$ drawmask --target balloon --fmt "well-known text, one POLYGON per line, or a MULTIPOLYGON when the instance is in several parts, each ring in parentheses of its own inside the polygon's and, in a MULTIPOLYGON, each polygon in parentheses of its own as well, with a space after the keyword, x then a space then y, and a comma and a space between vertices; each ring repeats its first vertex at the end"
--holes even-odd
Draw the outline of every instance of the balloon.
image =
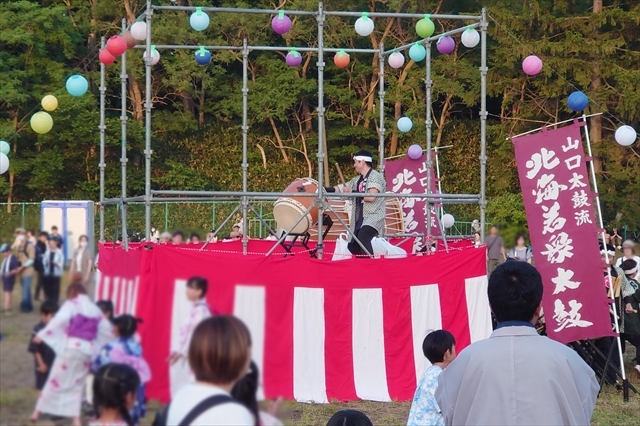
POLYGON ((53 111, 57 108, 58 104, 57 98, 55 96, 51 95, 47 95, 41 100, 41 104, 44 110, 49 112, 53 111))
MULTIPOLYGON (((151 65, 154 65, 158 63, 160 59, 160 55, 158 51, 154 48, 152 48, 151 53, 152 51, 151 58, 151 65)), ((143 54, 143 59, 146 60, 147 56, 147 51, 145 50, 143 54)))
POLYGON ((0 153, 7 155, 10 151, 10 144, 5 141, 0 141, 0 153))
POLYGON ((588 105, 589 101, 587 96, 581 91, 577 91, 570 94, 567 101, 569 108, 574 111, 577 112, 584 110, 588 105))
POLYGON ((524 72, 528 75, 532 76, 538 74, 541 70, 543 66, 541 59, 534 55, 530 55, 523 60, 522 64, 522 68, 524 72))
POLYGON ((298 52, 295 50, 291 50, 286 56, 286 62, 288 66, 292 67, 296 67, 300 65, 302 61, 302 55, 298 52))
POLYGON ((119 56, 123 54, 127 49, 127 45, 126 40, 122 37, 118 35, 113 35, 115 36, 110 37, 106 44, 106 49, 111 55, 115 56, 119 56))
POLYGON ((355 25, 355 30, 359 35, 364 37, 368 36, 373 32, 374 28, 374 22, 368 17, 366 11, 362 16, 356 20, 355 25))
POLYGON ((30 122, 32 129, 37 133, 41 134, 45 134, 50 131, 53 125, 53 121, 51 116, 47 113, 42 111, 36 113, 31 117, 30 122))
POLYGON ((200 47, 200 49, 195 52, 195 58, 196 62, 200 65, 208 65, 210 62, 212 57, 211 52, 205 49, 203 48, 205 47, 200 47))
POLYGON ((122 36, 125 40, 127 45, 127 48, 132 48, 136 46, 137 42, 137 41, 131 34, 130 30, 126 30, 122 35, 122 36))
POLYGON ((190 16, 190 24, 192 28, 196 31, 201 31, 205 30, 208 26, 210 21, 209 16, 204 12, 203 12, 201 7, 196 7, 196 11, 190 16))
POLYGON ((103 49, 99 54, 99 61, 105 65, 108 65, 114 62, 116 57, 112 55, 107 49, 103 49))
POLYGON ((279 14, 272 19, 271 24, 272 28, 276 33, 281 35, 287 33, 291 28, 292 24, 291 20, 288 16, 284 15, 284 11, 280 11, 279 14))
POLYGON ((426 14, 425 17, 417 22, 416 27, 416 31, 419 36, 423 38, 428 38, 433 34, 435 30, 435 26, 433 22, 426 14))
POLYGON ((410 118, 406 117, 401 117, 397 122, 397 127, 400 131, 405 132, 407 132, 411 130, 412 126, 412 122, 410 118))
POLYGON ((632 127, 628 125, 623 125, 616 130, 615 135, 615 139, 617 143, 623 146, 630 146, 635 142, 637 138, 637 134, 636 130, 632 127))
POLYGON ((415 62, 419 62, 426 58, 426 51, 425 47, 420 44, 414 44, 409 50, 409 55, 411 59, 415 62))
POLYGON ((405 61, 405 58, 403 54, 399 52, 394 52, 389 56, 388 61, 390 66, 395 69, 402 67, 405 61))
POLYGON ((334 61, 335 65, 339 68, 344 68, 349 65, 350 59, 350 55, 343 50, 339 51, 334 57, 334 61))
POLYGON ((442 225, 446 228, 450 228, 454 225, 455 221, 455 219, 452 215, 447 213, 448 214, 444 214, 441 218, 441 221, 442 225))
POLYGON ((453 52, 455 48, 455 42, 453 38, 449 36, 444 36, 439 38, 436 45, 438 51, 443 54, 449 54, 453 52))
POLYGON ((140 22, 140 21, 132 24, 130 28, 130 32, 131 34, 134 39, 139 41, 146 40, 147 30, 147 24, 144 22, 140 22))
POLYGON ((0 153, 0 175, 4 174, 9 168, 9 160, 6 154, 2 153, 0 153))
POLYGON ((407 154, 411 159, 416 160, 420 159, 422 157, 423 151, 421 146, 417 144, 412 144, 408 149, 407 154))
POLYGON ((86 79, 82 76, 77 74, 69 77, 66 82, 66 91, 73 96, 82 96, 87 92, 88 88, 88 83, 86 79))
POLYGON ((477 30, 472 28, 468 28, 461 34, 461 41, 464 46, 468 48, 472 48, 478 45, 480 41, 480 35, 477 30))

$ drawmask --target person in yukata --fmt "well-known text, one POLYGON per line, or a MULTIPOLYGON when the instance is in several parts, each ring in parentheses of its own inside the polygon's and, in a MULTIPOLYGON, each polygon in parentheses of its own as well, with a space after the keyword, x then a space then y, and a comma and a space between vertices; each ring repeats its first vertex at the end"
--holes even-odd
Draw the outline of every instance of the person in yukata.
POLYGON ((507 262, 498 266, 490 276, 488 286, 488 299, 498 323, 490 338, 476 342, 461 351, 457 358, 440 374, 435 398, 442 412, 446 425, 458 424, 473 425, 586 425, 590 424, 599 388, 594 372, 574 350, 560 343, 538 334, 534 325, 540 316, 543 291, 542 279, 536 268, 526 262, 507 262))
POLYGON ((89 426, 133 426, 136 424, 130 413, 133 409, 139 389, 141 381, 135 369, 128 365, 111 363, 100 368, 96 374, 95 380, 93 384, 94 402, 94 407, 96 415, 96 419, 89 422, 89 426))
POLYGON ((40 311, 41 321, 34 327, 30 343, 27 350, 34 355, 35 363, 35 369, 36 389, 41 391, 44 387, 55 359, 55 353, 45 342, 36 343, 32 341, 36 334, 47 326, 58 310, 58 304, 51 300, 46 300, 41 304, 40 311))
POLYGON ((92 361, 104 345, 114 339, 111 323, 105 319, 100 310, 87 296, 84 286, 79 283, 72 283, 67 290, 67 300, 43 330, 39 332, 33 340, 34 344, 44 342, 52 348, 56 355, 49 377, 39 398, 31 418, 34 423, 42 412, 61 417, 72 417, 74 426, 81 426, 80 416, 83 391, 86 377, 89 373, 92 361))
POLYGON ((126 364, 133 368, 138 374, 141 383, 137 390, 136 401, 132 409, 129 410, 131 418, 134 424, 138 424, 140 419, 145 416, 146 412, 145 399, 145 384, 150 380, 151 376, 150 370, 148 365, 142 357, 142 349, 140 345, 133 336, 136 334, 138 320, 131 315, 125 314, 113 318, 114 333, 118 338, 104 346, 95 360, 93 364, 93 369, 96 373, 102 367, 110 363, 126 364))
POLYGON ((192 304, 191 311, 185 324, 181 327, 178 342, 172 349, 169 359, 170 364, 174 364, 181 359, 186 360, 188 353, 192 334, 198 324, 203 320, 211 316, 211 312, 206 300, 206 295, 208 287, 208 282, 205 278, 199 277, 191 277, 186 284, 186 292, 187 298, 192 304))
POLYGON ((438 385, 438 378, 441 373, 456 357, 455 342, 454 336, 449 332, 445 330, 436 330, 429 333, 425 338, 422 346, 424 355, 432 365, 426 369, 417 387, 411 407, 407 424, 409 426, 429 425, 440 426, 444 426, 444 419, 440 409, 435 399, 434 394, 438 385))

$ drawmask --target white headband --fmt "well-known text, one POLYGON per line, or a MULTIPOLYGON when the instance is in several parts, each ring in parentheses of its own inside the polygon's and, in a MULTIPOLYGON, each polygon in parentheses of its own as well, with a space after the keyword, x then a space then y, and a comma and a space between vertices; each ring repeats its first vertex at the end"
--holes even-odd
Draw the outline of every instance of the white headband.
POLYGON ((599 251, 601 252, 599 253, 604 254, 606 253, 611 256, 615 256, 615 251, 608 251, 605 249, 603 249, 599 251))
POLYGON ((637 273, 638 269, 638 267, 637 266, 632 269, 628 270, 624 270, 626 276, 627 275, 632 275, 637 273))
POLYGON ((359 155, 361 156, 354 156, 353 159, 355 160, 369 162, 373 162, 372 157, 368 156, 363 156, 359 155))

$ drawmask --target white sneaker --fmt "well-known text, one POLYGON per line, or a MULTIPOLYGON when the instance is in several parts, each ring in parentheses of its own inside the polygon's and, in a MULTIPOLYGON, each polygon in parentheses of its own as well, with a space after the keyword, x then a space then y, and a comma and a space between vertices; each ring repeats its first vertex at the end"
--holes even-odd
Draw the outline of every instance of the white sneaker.
POLYGON ((640 364, 638 365, 636 365, 635 368, 636 371, 639 378, 640 378, 640 364))

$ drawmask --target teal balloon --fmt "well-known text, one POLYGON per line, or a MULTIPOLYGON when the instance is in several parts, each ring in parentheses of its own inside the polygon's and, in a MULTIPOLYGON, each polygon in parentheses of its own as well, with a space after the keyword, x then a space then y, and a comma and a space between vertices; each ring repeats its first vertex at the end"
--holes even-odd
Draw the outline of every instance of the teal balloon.
POLYGON ((0 153, 7 155, 9 154, 10 150, 10 145, 5 141, 0 141, 0 153))
POLYGON ((87 92, 88 88, 88 84, 87 79, 80 75, 73 75, 67 79, 66 84, 66 88, 69 93, 73 96, 82 96, 87 92))
POLYGON ((412 122, 410 118, 406 117, 401 117, 397 122, 397 127, 400 131, 405 132, 407 132, 411 130, 412 126, 412 122))
POLYGON ((415 44, 410 48, 409 53, 410 58, 415 62, 419 62, 425 59, 426 55, 426 49, 420 44, 415 44))

